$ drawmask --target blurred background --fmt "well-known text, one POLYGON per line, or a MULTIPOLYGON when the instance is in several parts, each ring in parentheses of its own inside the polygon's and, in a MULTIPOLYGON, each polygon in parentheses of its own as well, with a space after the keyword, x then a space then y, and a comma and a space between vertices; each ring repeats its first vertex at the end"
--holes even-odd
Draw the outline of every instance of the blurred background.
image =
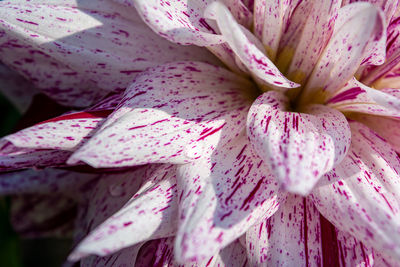
MULTIPOLYGON (((23 239, 14 231, 10 222, 10 215, 11 197, 0 197, 0 266, 9 267, 50 267, 62 266, 71 248, 72 240, 64 239, 49 238, 35 239, 23 239)), ((17 109, 0 93, 0 137, 4 136, 21 128, 30 125, 58 114, 64 111, 62 107, 61 108, 42 96, 35 97, 29 109, 24 115, 19 113, 17 109), (41 107, 41 112, 37 112, 33 113, 32 110, 37 109, 34 107, 41 107), (45 106, 42 102, 46 102, 45 106)))

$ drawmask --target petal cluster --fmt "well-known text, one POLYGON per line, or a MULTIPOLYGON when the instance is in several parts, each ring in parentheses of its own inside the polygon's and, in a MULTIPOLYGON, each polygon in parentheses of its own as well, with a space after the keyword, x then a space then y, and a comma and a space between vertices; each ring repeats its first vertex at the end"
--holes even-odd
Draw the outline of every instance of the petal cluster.
POLYGON ((310 265, 339 266, 397 266, 400 259, 400 151, 399 122, 400 118, 399 67, 400 58, 398 1, 329 1, 169 0, 42 0, 36 2, 17 0, 0 2, 0 83, 23 111, 34 93, 41 92, 69 108, 68 112, 3 137, 0 142, 0 195, 15 195, 12 218, 16 229, 27 236, 35 237, 48 234, 71 235, 72 229, 75 243, 68 261, 80 261, 81 266, 278 266, 310 265), (55 224, 53 233, 46 228, 60 214, 71 214, 68 220, 55 224), (35 207, 27 213, 26 203, 35 207))

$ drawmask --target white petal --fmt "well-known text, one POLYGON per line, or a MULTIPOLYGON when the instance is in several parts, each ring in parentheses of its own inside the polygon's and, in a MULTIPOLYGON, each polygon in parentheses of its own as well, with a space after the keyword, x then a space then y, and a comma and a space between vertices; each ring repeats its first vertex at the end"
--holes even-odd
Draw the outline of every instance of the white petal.
POLYGON ((119 107, 102 126, 100 130, 81 148, 73 156, 68 162, 72 163, 82 160, 95 167, 137 165, 156 162, 161 163, 185 163, 206 155, 202 153, 216 145, 227 137, 237 135, 243 128, 249 103, 245 96, 240 92, 241 88, 251 89, 251 84, 246 80, 224 69, 203 63, 183 62, 165 65, 151 69, 139 76, 127 91, 119 107))
POLYGON ((274 174, 281 185, 287 190, 291 192, 307 195, 319 178, 331 169, 343 159, 350 145, 351 133, 346 119, 340 112, 322 105, 311 105, 303 109, 305 113, 291 112, 285 111, 289 105, 287 97, 278 92, 270 91, 260 96, 253 104, 249 111, 247 125, 247 132, 252 145, 274 174))

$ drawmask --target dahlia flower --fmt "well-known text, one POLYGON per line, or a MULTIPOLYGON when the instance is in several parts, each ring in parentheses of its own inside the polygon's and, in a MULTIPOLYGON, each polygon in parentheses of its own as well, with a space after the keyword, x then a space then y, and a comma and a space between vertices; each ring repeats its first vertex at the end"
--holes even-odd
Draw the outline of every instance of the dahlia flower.
MULTIPOLYGON (((297 265, 396 266, 400 260, 400 141, 398 132, 400 108, 398 71, 400 56, 398 1, 357 1, 193 0, 81 0, 45 0, 35 1, 15 0, 0 3, 0 53, 4 71, 23 76, 32 87, 74 110, 2 138, 0 144, 1 194, 18 194, 13 221, 17 230, 32 237, 50 234, 64 235, 70 232, 75 218, 74 236, 76 244, 68 259, 81 262, 82 266, 293 266, 297 265), (70 216, 50 230, 40 226, 77 206, 77 217, 70 216)), ((10 86, 8 94, 18 102, 21 86, 10 86)))

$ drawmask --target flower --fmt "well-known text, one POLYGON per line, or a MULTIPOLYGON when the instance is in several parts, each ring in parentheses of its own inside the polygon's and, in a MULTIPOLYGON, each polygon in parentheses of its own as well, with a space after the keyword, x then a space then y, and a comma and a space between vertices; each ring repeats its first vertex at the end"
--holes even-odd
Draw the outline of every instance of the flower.
MULTIPOLYGON (((0 12, 3 42, 0 51, 4 63, 33 81, 38 88, 62 103, 74 106, 88 106, 101 96, 111 93, 95 106, 54 118, 3 138, 0 143, 2 169, 7 171, 36 166, 59 167, 89 165, 95 168, 110 168, 102 174, 87 174, 79 183, 68 178, 56 179, 58 168, 35 172, 30 178, 16 173, 6 173, 2 179, 11 182, 0 187, 5 192, 30 192, 32 182, 41 180, 37 190, 58 189, 70 198, 81 197, 76 238, 79 242, 68 259, 78 260, 91 254, 104 256, 117 252, 113 257, 82 260, 88 265, 133 263, 140 265, 184 263, 188 264, 237 266, 284 265, 321 265, 394 264, 400 259, 399 196, 400 190, 397 133, 400 102, 396 83, 398 60, 397 1, 373 1, 377 6, 365 2, 329 1, 164 1, 159 0, 105 1, 45 1, 38 3, 4 2, 0 12), (138 14, 157 35, 178 44, 206 47, 223 62, 223 66, 204 50, 169 44, 150 32, 138 18, 138 14), (391 130, 382 129, 381 122, 391 130), (52 74, 55 65, 57 75, 52 74)), ((67 168, 62 170, 62 175, 81 176, 67 168)))

